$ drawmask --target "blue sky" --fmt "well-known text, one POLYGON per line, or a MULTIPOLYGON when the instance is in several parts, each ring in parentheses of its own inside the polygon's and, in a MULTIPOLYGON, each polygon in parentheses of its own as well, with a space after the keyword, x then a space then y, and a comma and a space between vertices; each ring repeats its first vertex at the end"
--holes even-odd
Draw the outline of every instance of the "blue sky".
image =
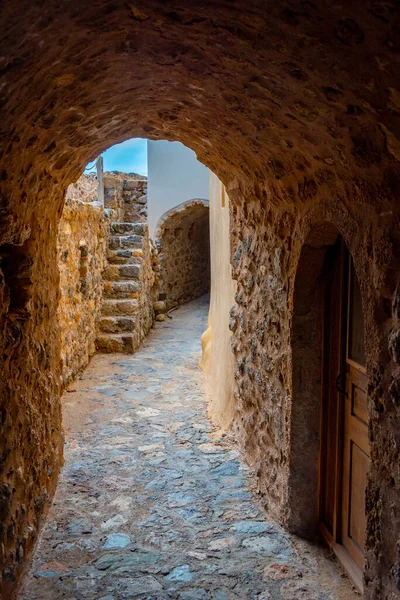
MULTIPOLYGON (((113 171, 115 170, 127 173, 132 172, 147 176, 147 139, 134 138, 113 146, 108 149, 102 154, 104 163, 104 171, 113 171)), ((91 162, 89 166, 93 166, 91 162)), ((90 171, 95 169, 91 168, 90 171)))

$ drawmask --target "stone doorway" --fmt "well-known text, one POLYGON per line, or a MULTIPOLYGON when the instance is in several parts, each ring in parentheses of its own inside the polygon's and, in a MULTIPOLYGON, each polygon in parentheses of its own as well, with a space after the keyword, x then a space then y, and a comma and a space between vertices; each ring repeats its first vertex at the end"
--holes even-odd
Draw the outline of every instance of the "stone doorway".
POLYGON ((365 363, 364 322, 360 288, 352 260, 341 236, 326 253, 323 276, 324 284, 323 364, 320 467, 320 492, 319 521, 321 532, 327 544, 331 546, 361 592, 363 587, 362 580, 365 558, 365 536, 366 532, 365 493, 370 460, 370 451, 368 439, 367 378, 365 363))
POLYGON ((338 557, 360 592, 363 588, 364 551, 366 533, 365 494, 369 464, 367 389, 368 380, 365 366, 364 323, 360 288, 352 259, 343 240, 334 226, 325 223, 313 232, 302 249, 297 273, 294 298, 292 348, 293 352, 293 364, 292 447, 289 482, 290 512, 289 528, 294 532, 307 538, 321 535, 338 557))

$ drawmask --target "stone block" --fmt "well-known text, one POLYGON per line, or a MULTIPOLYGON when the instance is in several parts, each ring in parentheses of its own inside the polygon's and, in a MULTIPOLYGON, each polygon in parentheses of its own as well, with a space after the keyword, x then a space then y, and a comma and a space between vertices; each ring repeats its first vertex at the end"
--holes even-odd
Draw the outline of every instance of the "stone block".
POLYGON ((135 281, 114 281, 110 282, 106 282, 104 285, 104 293, 105 297, 112 298, 137 298, 140 288, 140 284, 135 281))
POLYGON ((138 299, 103 299, 101 311, 103 316, 112 316, 131 315, 136 313, 138 309, 138 299))
POLYGON ((99 334, 96 339, 96 349, 98 352, 109 353, 132 353, 135 349, 134 338, 132 335, 122 334, 109 335, 107 334, 99 334))
POLYGON ((108 316, 102 316, 99 320, 99 327, 100 331, 107 333, 114 333, 131 332, 135 330, 136 322, 136 318, 132 317, 108 316))
POLYGON ((136 248, 142 248, 143 241, 143 237, 139 235, 135 234, 134 235, 124 236, 121 240, 121 246, 125 247, 136 248))
POLYGON ((118 265, 118 274, 119 278, 130 280, 128 279, 136 280, 139 278, 140 272, 140 265, 134 264, 125 264, 123 265, 118 265))
POLYGON ((118 280, 120 278, 119 269, 118 270, 119 265, 108 265, 105 270, 104 275, 104 279, 110 281, 118 280))
POLYGON ((157 313, 165 313, 166 311, 166 304, 164 301, 160 301, 160 300, 156 302, 155 301, 153 308, 154 306, 154 311, 157 313))

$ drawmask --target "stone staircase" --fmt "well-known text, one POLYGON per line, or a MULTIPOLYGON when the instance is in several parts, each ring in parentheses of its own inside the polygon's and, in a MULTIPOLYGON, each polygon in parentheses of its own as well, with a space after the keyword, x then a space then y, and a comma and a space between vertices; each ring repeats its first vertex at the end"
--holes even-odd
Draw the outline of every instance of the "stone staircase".
POLYGON ((143 338, 148 332, 148 318, 143 320, 143 312, 141 304, 141 291, 145 296, 146 277, 145 266, 149 249, 148 227, 146 223, 123 223, 118 222, 110 224, 111 234, 109 240, 107 258, 108 264, 103 275, 103 294, 101 310, 97 325, 98 332, 96 340, 96 348, 98 352, 115 352, 132 353, 138 348, 143 338))

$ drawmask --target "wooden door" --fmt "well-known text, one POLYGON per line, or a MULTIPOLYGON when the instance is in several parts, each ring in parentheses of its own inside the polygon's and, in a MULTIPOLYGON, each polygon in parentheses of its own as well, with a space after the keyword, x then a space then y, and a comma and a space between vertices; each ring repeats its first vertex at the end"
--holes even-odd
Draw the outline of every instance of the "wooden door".
POLYGON ((320 509, 320 528, 325 539, 334 550, 359 589, 362 589, 362 572, 364 564, 365 513, 365 490, 369 461, 367 397, 367 379, 365 367, 364 324, 360 290, 353 264, 343 241, 340 237, 334 247, 328 250, 325 263, 325 294, 323 376, 323 400, 321 430, 320 509))
POLYGON ((346 368, 346 390, 344 402, 343 468, 342 489, 342 527, 341 536, 343 545, 361 570, 364 566, 364 545, 366 525, 365 508, 365 491, 370 459, 368 436, 367 383, 367 377, 365 367, 364 324, 360 289, 351 259, 349 263, 347 337, 346 368))
POLYGON ((323 399, 321 429, 320 497, 320 527, 324 537, 331 547, 335 543, 337 535, 340 499, 338 495, 340 490, 338 483, 341 477, 341 460, 340 431, 342 419, 342 397, 337 388, 337 376, 343 369, 343 360, 345 348, 346 332, 345 328, 346 300, 343 287, 346 268, 343 240, 339 238, 335 245, 328 248, 325 259, 324 272, 325 295, 324 318, 323 390, 323 399))

